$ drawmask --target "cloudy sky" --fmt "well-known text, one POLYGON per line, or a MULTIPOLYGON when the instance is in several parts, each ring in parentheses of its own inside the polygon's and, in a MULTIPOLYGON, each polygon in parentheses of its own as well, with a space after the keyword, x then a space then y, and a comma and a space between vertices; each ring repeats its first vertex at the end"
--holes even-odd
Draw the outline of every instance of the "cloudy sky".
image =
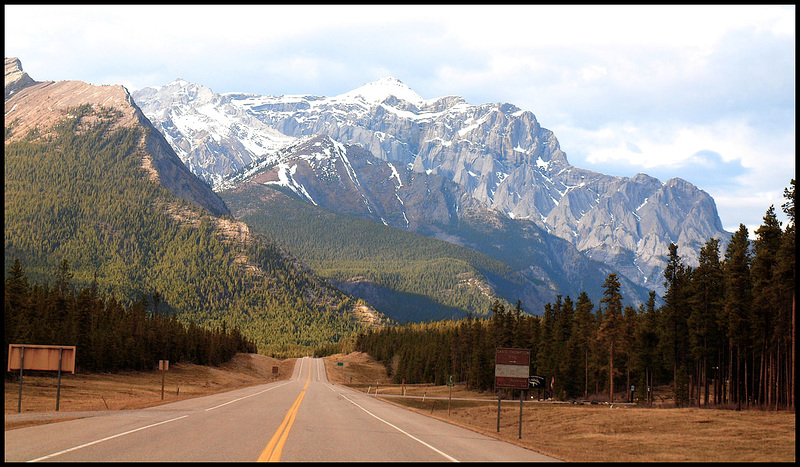
POLYGON ((461 94, 469 103, 508 102, 534 113, 543 127, 553 130, 572 165, 628 178, 642 171, 663 181, 679 176, 707 192, 715 199, 724 228, 732 233, 742 223, 754 232, 771 204, 785 224, 783 191, 795 176, 795 6, 336 6, 65 6, 5 5, 5 56, 21 58, 23 68, 35 80, 80 80, 95 84, 123 84, 131 91, 148 86, 161 86, 179 77, 218 92, 250 92, 264 95, 303 94, 334 96, 386 76, 397 77, 424 98, 461 94))

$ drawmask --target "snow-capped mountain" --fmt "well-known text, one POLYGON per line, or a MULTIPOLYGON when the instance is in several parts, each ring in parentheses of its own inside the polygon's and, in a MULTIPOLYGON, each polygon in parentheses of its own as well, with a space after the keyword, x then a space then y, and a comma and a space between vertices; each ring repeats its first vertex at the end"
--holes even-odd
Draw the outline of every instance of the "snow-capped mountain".
POLYGON ((268 156, 284 145, 293 142, 296 138, 285 135, 263 124, 240 106, 231 102, 231 97, 217 94, 208 89, 180 79, 176 80, 159 89, 145 88, 135 93, 137 102, 148 102, 148 110, 155 110, 147 116, 165 137, 178 155, 194 174, 212 184, 219 183, 222 177, 235 171, 254 161, 268 156))
MULTIPOLYGON (((149 88, 133 93, 133 98, 155 125, 161 129, 194 171, 221 189, 224 179, 252 160, 274 165, 294 150, 281 151, 298 145, 298 138, 325 135, 340 145, 359 146, 397 171, 440 176, 455 183, 474 199, 512 219, 524 219, 569 242, 588 257, 609 264, 637 283, 662 292, 662 274, 669 243, 679 244, 679 253, 688 264, 694 264, 700 248, 711 236, 722 240, 723 246, 731 235, 723 230, 712 197, 682 179, 663 182, 643 174, 631 178, 606 175, 570 165, 553 132, 541 126, 533 113, 508 103, 472 105, 457 95, 425 100, 396 78, 385 78, 336 96, 226 94, 218 95, 205 88, 179 80, 160 88, 149 88)), ((298 168, 285 167, 271 182, 292 184, 296 190, 306 189, 309 200, 319 202, 300 180, 311 175, 298 168)), ((405 228, 424 219, 410 219, 399 203, 380 217, 387 224, 405 228), (388 212, 404 212, 391 217, 388 212)), ((396 187, 373 188, 372 194, 384 189, 394 195, 396 187)))
MULTIPOLYGON (((483 277, 489 291, 510 300, 521 299, 526 310, 540 310, 559 295, 576 296, 587 290, 598 292, 611 269, 582 255, 572 244, 546 232, 528 220, 514 220, 476 200, 464 188, 440 175, 419 172, 379 159, 359 145, 344 145, 322 134, 303 138, 296 143, 285 147, 272 157, 256 162, 222 182, 226 188, 219 192, 237 218, 263 219, 286 208, 275 194, 267 195, 263 188, 271 187, 328 211, 353 215, 453 243, 484 254, 505 264, 507 269, 502 277, 483 277)), ((349 292, 371 301, 376 296, 361 276, 356 275, 342 284, 349 292)), ((633 303, 644 303, 648 297, 648 291, 620 276, 622 292, 633 303)), ((295 218, 294 212, 285 212, 284 217, 295 218)), ((375 237, 370 240, 380 242, 381 238, 375 237)), ((270 224, 282 223, 273 219, 270 224)), ((379 229, 372 234, 380 236, 379 229)))

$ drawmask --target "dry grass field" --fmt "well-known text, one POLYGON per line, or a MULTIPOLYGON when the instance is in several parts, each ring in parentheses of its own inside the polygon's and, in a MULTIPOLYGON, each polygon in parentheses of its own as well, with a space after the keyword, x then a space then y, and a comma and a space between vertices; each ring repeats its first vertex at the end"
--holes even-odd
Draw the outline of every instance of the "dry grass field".
MULTIPOLYGON (((357 390, 385 396, 386 401, 567 461, 582 462, 796 462, 795 412, 740 411, 707 409, 644 408, 632 406, 584 405, 535 402, 525 404, 523 411, 522 438, 519 438, 519 402, 511 401, 502 404, 500 433, 497 433, 497 400, 494 394, 472 392, 456 385, 452 391, 453 399, 448 408, 449 387, 406 385, 404 394, 418 396, 413 398, 387 397, 404 391, 399 385, 391 385, 383 366, 361 353, 335 355, 325 358, 329 379, 357 390), (484 399, 465 401, 457 398, 484 399)), ((63 375, 60 402, 60 413, 141 408, 161 404, 161 373, 154 371, 113 374, 63 375)), ((239 355, 232 361, 216 368, 184 364, 171 365, 166 375, 164 403, 290 377, 295 360, 276 360, 262 355, 239 355), (273 365, 280 367, 277 377, 272 374, 273 365)), ((22 413, 55 412, 56 377, 48 375, 32 376, 25 375, 23 381, 22 413)), ((5 414, 17 414, 19 382, 6 380, 5 387, 5 414)), ((43 422, 10 422, 6 421, 6 430, 43 422)))
MULTIPOLYGON (((577 462, 796 462, 795 413, 786 411, 741 411, 687 408, 641 408, 631 405, 580 405, 540 402, 526 403, 523 409, 522 436, 520 440, 518 400, 502 402, 500 418, 500 433, 497 432, 497 398, 495 394, 477 393, 456 385, 452 390, 452 401, 448 411, 449 387, 405 385, 405 394, 426 397, 409 398, 383 397, 387 401, 566 461, 577 462), (462 401, 457 398, 478 398, 486 401, 462 401)), ((363 354, 354 353, 347 355, 336 355, 326 358, 329 380, 366 392, 390 395, 403 393, 403 387, 391 384, 382 365, 363 354)))
MULTIPOLYGON (((62 414, 85 411, 137 409, 259 384, 277 379, 289 379, 293 370, 295 360, 279 360, 258 354, 237 354, 231 361, 216 367, 202 366, 184 363, 172 364, 164 375, 164 397, 162 401, 162 375, 160 371, 142 372, 129 371, 112 374, 62 374, 59 409, 62 414), (278 375, 273 375, 273 366, 279 366, 278 375)), ((57 396, 57 378, 55 373, 23 374, 21 413, 55 412, 57 396)), ((19 380, 15 376, 12 381, 5 380, 5 414, 17 414, 19 405, 19 380)), ((5 422, 5 430, 14 429, 41 422, 29 421, 5 422)))

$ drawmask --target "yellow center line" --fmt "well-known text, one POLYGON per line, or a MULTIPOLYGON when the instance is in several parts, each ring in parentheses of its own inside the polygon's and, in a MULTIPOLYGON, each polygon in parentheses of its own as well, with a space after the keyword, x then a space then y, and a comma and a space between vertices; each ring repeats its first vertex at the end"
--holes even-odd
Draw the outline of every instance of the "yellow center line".
POLYGON ((283 421, 264 450, 258 458, 257 462, 276 462, 280 461, 280 457, 285 443, 296 416, 305 393, 310 381, 311 372, 309 366, 309 372, 307 380, 301 392, 286 415, 283 421))

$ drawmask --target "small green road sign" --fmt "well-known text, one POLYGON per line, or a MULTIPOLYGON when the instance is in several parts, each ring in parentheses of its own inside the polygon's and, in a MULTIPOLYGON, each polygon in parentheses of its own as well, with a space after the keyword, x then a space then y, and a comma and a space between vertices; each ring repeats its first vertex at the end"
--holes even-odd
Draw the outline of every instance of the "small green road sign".
POLYGON ((343 362, 337 362, 337 366, 343 366, 343 362))
POLYGON ((451 387, 455 385, 454 379, 454 375, 449 375, 449 380, 448 378, 447 386, 449 386, 451 387))

